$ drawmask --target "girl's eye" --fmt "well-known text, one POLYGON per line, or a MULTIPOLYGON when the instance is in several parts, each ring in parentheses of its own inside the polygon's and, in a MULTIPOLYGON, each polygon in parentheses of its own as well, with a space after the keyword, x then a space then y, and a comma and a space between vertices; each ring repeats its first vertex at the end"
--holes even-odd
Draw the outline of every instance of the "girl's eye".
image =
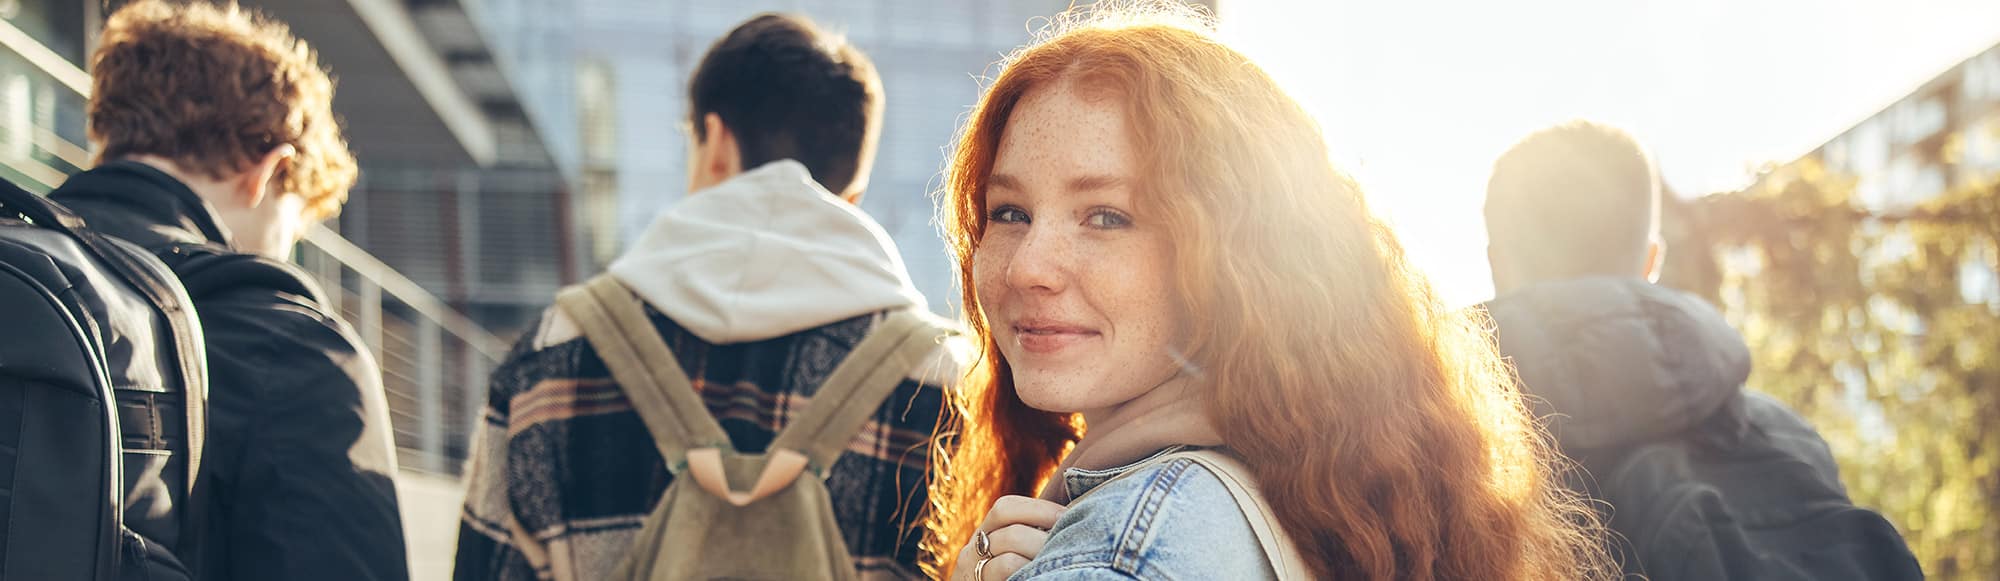
POLYGON ((1001 206, 990 211, 988 216, 989 222, 1008 223, 1029 223, 1029 217, 1025 211, 1013 206, 1001 206))
POLYGON ((1105 229, 1115 229, 1129 227, 1132 223, 1131 219, 1122 213, 1108 209, 1098 209, 1088 215, 1086 219, 1086 225, 1094 228, 1105 229))

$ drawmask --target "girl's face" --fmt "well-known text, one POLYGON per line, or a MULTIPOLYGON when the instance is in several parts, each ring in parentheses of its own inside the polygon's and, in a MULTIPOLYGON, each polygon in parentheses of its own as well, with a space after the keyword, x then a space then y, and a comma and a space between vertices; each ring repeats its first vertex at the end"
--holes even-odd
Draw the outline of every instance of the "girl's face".
POLYGON ((1174 376, 1178 368, 1175 347, 1185 325, 1170 292, 1172 278, 1169 233, 1157 217, 1140 214, 1135 208, 1136 187, 1143 183, 1123 107, 1115 100, 1064 83, 1031 91, 1019 101, 1006 122, 986 188, 984 232, 973 257, 973 276, 979 303, 1023 401, 1034 408, 1061 413, 1106 411, 1144 394, 1174 376))

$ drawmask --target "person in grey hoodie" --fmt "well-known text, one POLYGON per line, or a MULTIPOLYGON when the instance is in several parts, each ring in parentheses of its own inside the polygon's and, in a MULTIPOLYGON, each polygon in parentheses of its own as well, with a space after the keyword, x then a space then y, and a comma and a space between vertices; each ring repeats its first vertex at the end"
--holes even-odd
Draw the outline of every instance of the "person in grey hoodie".
POLYGON ((1718 310, 1697 296, 1654 284, 1663 253, 1658 234, 1660 188, 1656 168, 1643 148, 1622 130, 1586 121, 1574 121, 1529 135, 1499 158, 1489 181, 1485 211, 1496 299, 1488 303, 1501 353, 1510 359, 1539 417, 1544 417, 1560 450, 1581 465, 1571 476, 1573 486, 1603 502, 1624 570, 1654 579, 1919 579, 1922 574, 1899 534, 1878 514, 1851 505, 1827 444, 1803 419, 1769 396, 1744 390, 1752 365, 1749 348, 1718 310))
MULTIPOLYGON (((741 24, 710 48, 690 82, 690 184, 688 197, 655 217, 634 244, 609 265, 609 274, 642 299, 653 324, 737 450, 760 454, 809 404, 819 385, 889 311, 924 308, 891 238, 854 204, 867 186, 883 105, 879 76, 862 53, 797 16, 765 14, 741 24)), ((641 526, 673 478, 644 423, 594 347, 563 312, 552 307, 493 372, 488 405, 476 440, 456 557, 456 580, 606 580, 632 549, 641 526)), ((838 526, 861 579, 917 578, 934 429, 950 415, 943 387, 959 373, 952 342, 943 342, 893 389, 825 476, 838 526)))

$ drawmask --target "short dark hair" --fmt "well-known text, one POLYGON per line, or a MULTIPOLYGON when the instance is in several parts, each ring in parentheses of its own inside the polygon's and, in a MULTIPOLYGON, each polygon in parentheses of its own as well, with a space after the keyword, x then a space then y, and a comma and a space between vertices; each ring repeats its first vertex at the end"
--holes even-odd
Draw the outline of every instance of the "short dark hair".
POLYGON ((690 122, 697 138, 706 138, 703 117, 714 112, 735 135, 745 169, 782 159, 800 161, 820 184, 835 194, 844 194, 871 165, 880 128, 883 97, 880 79, 870 59, 839 36, 823 32, 803 16, 768 13, 751 18, 717 41, 709 50, 690 79, 690 122))
POLYGON ((1515 272, 1541 280, 1598 274, 1619 275, 1642 270, 1650 242, 1657 238, 1660 190, 1657 172, 1650 156, 1632 136, 1618 128, 1587 121, 1572 121, 1530 134, 1496 160, 1488 185, 1485 213, 1492 254, 1504 258, 1515 272))

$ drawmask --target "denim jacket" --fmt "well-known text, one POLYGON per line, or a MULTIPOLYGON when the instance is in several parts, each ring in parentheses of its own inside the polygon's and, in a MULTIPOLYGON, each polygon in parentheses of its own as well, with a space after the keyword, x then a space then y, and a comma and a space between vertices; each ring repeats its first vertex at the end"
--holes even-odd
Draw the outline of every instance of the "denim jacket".
POLYGON ((1069 469, 1061 476, 1073 501, 1055 525, 1039 556, 1012 576, 1012 580, 1117 580, 1274 579, 1273 569, 1246 518, 1219 477, 1191 460, 1178 459, 1145 467, 1153 458, 1182 449, 1175 446, 1132 464, 1104 470, 1069 469))

